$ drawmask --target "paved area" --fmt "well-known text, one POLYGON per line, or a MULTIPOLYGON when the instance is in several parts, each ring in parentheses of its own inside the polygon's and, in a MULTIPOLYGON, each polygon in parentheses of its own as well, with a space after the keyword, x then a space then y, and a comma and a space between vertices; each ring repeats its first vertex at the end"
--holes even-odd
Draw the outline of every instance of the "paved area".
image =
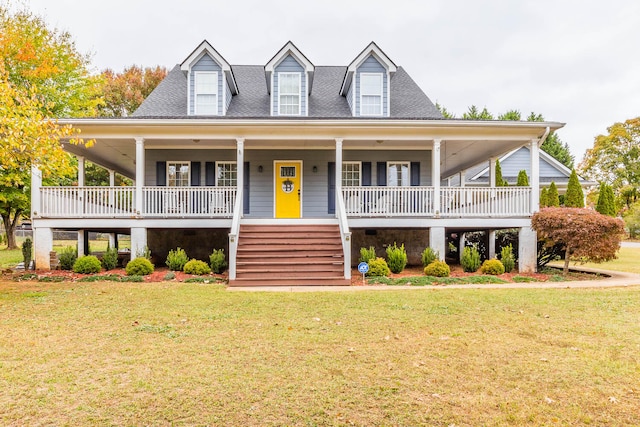
POLYGON ((576 288, 599 288, 622 287, 640 287, 640 274, 635 274, 592 269, 588 268, 570 268, 575 270, 593 273, 598 273, 610 276, 606 278, 583 281, 551 282, 515 283, 499 284, 476 284, 454 285, 422 286, 398 286, 376 285, 354 286, 267 286, 245 287, 227 287, 228 291, 251 292, 344 292, 398 290, 430 290, 453 289, 543 289, 553 288, 557 289, 576 288))

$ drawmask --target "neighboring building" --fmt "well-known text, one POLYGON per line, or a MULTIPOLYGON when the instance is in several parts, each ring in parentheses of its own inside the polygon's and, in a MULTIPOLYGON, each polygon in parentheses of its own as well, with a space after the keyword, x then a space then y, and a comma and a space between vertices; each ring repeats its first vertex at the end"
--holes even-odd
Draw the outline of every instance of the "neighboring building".
MULTIPOLYGON (((553 181, 561 193, 565 193, 568 183, 571 174, 571 170, 552 156, 541 149, 539 155, 539 183, 541 188, 548 187, 553 181)), ((503 179, 507 181, 510 186, 516 185, 518 175, 521 170, 525 170, 528 176, 531 177, 531 163, 529 147, 520 147, 505 154, 498 158, 501 167, 503 179)), ((495 162, 496 158, 482 162, 466 170, 447 178, 447 185, 456 186, 461 185, 461 177, 464 186, 489 186, 490 180, 490 171, 489 162, 495 162)), ((579 177, 580 182, 584 189, 597 185, 596 182, 586 180, 579 177)))
POLYGON ((446 120, 403 68, 398 66, 373 42, 345 66, 315 66, 291 41, 264 65, 231 65, 205 40, 179 65, 175 67, 130 118, 104 118, 60 120, 81 129, 83 137, 95 139, 95 145, 90 149, 65 143, 65 149, 78 156, 81 170, 86 159, 136 180, 134 187, 86 187, 81 172, 78 187, 42 187, 39 171, 33 170, 32 215, 38 268, 48 268, 53 229, 78 230, 80 253, 86 231, 131 234, 132 256, 148 245, 160 266, 169 250, 181 246, 190 256, 205 259, 214 247, 227 249, 230 284, 347 284, 361 246, 405 243, 414 261, 428 244, 445 257, 448 233, 509 228, 520 228, 519 271, 536 270, 536 234, 530 227, 532 214, 539 208, 539 147, 549 133, 562 127, 563 123, 446 120), (530 147, 530 188, 447 186, 444 178, 521 147, 530 147))

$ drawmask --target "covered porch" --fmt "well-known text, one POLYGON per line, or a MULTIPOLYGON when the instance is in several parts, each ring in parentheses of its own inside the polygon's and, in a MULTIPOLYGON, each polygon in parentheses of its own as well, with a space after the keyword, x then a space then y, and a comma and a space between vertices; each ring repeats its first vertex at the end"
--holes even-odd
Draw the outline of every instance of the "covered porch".
MULTIPOLYGON (((458 121, 384 121, 384 126, 364 120, 340 121, 327 126, 327 122, 268 120, 243 124, 238 120, 190 120, 171 125, 152 120, 129 119, 84 121, 80 119, 72 123, 81 128, 85 138, 96 138, 96 145, 90 149, 65 143, 68 152, 133 178, 136 184, 130 187, 86 187, 79 176, 78 187, 42 187, 38 170, 33 171, 32 204, 34 228, 53 228, 72 219, 107 224, 111 227, 130 227, 132 231, 132 255, 147 245, 146 230, 169 222, 184 227, 216 225, 228 229, 230 279, 236 276, 235 262, 241 223, 333 222, 339 226, 344 258, 344 277, 351 275, 351 252, 350 227, 363 225, 384 227, 394 223, 415 224, 436 230, 425 243, 437 249, 445 245, 437 230, 449 227, 452 221, 490 221, 496 229, 503 219, 515 219, 526 226, 532 213, 538 209, 537 156, 539 146, 549 130, 561 126, 554 123, 496 123, 468 122, 461 127, 458 121), (459 186, 449 187, 443 177, 459 172, 482 159, 494 159, 504 152, 524 144, 532 151, 531 187, 495 187, 495 170, 491 172, 492 186, 484 188, 459 186), (186 150, 206 161, 211 157, 238 165, 232 186, 208 185, 159 186, 156 168, 158 161, 176 159, 186 150), (277 160, 300 161, 299 217, 279 217, 276 208, 276 193, 279 187, 276 177, 277 160), (356 168, 359 176, 350 175, 356 168), (398 180, 391 181, 395 172, 398 180)), ((532 259, 522 258, 524 271, 535 269, 535 251, 532 259)), ((205 168, 197 167, 203 183, 208 182, 205 168)), ((36 241, 36 262, 45 251, 36 241)), ((46 265, 48 250, 40 263, 46 265)))

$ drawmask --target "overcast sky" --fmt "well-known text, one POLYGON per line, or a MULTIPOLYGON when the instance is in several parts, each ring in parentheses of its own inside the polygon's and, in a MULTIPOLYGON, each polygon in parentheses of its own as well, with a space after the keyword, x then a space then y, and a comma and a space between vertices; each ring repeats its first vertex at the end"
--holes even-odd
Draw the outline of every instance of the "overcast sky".
POLYGON ((118 71, 131 64, 146 66, 161 65, 169 67, 181 62, 203 39, 207 39, 231 64, 264 64, 290 39, 316 65, 346 65, 373 39, 396 64, 404 67, 429 97, 460 117, 471 104, 486 107, 496 115, 511 109, 519 109, 525 117, 531 110, 544 115, 545 119, 567 123, 558 134, 570 147, 578 163, 597 135, 604 133, 610 124, 640 115, 640 0, 537 0, 533 1, 423 0, 337 0, 228 0, 116 0, 102 1, 80 0, 24 0, 32 11, 44 16, 49 25, 69 31, 81 52, 91 53, 96 71, 109 67, 118 71))

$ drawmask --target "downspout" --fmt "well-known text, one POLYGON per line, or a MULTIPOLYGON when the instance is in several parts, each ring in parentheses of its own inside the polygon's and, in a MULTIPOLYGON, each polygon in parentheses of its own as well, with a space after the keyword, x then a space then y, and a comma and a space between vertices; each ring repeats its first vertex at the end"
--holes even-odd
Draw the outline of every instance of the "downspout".
POLYGON ((539 142, 539 148, 546 140, 546 139, 550 133, 550 127, 546 127, 545 133, 543 135, 540 139, 539 142))

